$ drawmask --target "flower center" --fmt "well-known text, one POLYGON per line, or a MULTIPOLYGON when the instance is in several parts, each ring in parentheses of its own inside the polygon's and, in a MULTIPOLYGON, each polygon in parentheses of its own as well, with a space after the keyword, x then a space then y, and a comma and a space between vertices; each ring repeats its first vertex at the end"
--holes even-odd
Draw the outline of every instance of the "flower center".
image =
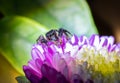
POLYGON ((88 62, 87 66, 88 70, 90 66, 93 66, 95 71, 98 72, 98 71, 102 73, 104 75, 112 74, 113 72, 118 71, 120 72, 120 56, 118 56, 118 53, 116 51, 108 52, 107 48, 104 47, 98 50, 97 50, 93 47, 83 47, 83 48, 79 50, 76 56, 76 63, 79 65, 83 65, 84 62, 88 62))

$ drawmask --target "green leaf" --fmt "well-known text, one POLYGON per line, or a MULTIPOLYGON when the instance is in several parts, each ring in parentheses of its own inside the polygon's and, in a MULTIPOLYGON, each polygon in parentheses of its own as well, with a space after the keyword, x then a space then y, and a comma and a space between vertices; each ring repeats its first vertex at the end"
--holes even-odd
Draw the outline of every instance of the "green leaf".
POLYGON ((72 33, 74 33, 78 35, 82 35, 85 34, 86 36, 90 36, 92 34, 98 34, 98 32, 94 23, 90 10, 86 1, 84 0, 68 0, 70 1, 64 0, 56 0, 46 3, 48 5, 44 5, 35 11, 28 15, 25 15, 45 25, 50 28, 54 26, 58 28, 62 27, 68 30, 72 33), (54 19, 55 21, 55 22, 53 21, 54 19), (52 24, 51 22, 52 19, 52 24))
POLYGON ((92 16, 90 10, 86 1, 87 0, 33 0, 3 0, 0 5, 1 5, 0 8, 4 15, 5 13, 6 17, 8 15, 20 15, 25 16, 31 18, 48 27, 53 29, 54 28, 58 28, 63 27, 71 32, 76 34, 79 35, 84 34, 88 36, 90 36, 92 34, 96 34, 98 33, 96 27, 92 18, 92 16), (8 3, 9 1, 11 4, 11 5, 8 3))
POLYGON ((16 77, 17 82, 20 83, 30 83, 25 76, 20 76, 16 77))
POLYGON ((69 31, 78 35, 84 34, 88 36, 90 36, 92 34, 97 34, 97 30, 92 18, 90 10, 87 3, 86 4, 86 0, 68 0, 70 1, 66 0, 54 0, 54 2, 52 2, 49 4, 45 6, 45 9, 55 18, 60 22, 61 25, 62 23, 63 27, 64 27, 69 30, 69 31))
POLYGON ((46 25, 48 27, 53 29, 54 28, 58 28, 60 27, 60 23, 55 19, 57 18, 55 18, 51 15, 48 13, 49 12, 42 7, 50 2, 52 1, 49 0, 1 0, 0 3, 0 12, 4 14, 4 16, 11 16, 18 15, 27 17, 32 18, 32 19, 37 21, 41 24, 46 25))
POLYGON ((23 74, 22 67, 23 65, 27 64, 28 60, 30 60, 31 56, 31 52, 32 46, 36 41, 36 39, 40 36, 38 35, 43 34, 47 32, 48 30, 48 29, 33 20, 29 19, 25 17, 17 16, 13 16, 15 17, 7 17, 0 21, 0 29, 1 27, 0 34, 0 53, 2 53, 2 54, 10 63, 16 70, 23 74))

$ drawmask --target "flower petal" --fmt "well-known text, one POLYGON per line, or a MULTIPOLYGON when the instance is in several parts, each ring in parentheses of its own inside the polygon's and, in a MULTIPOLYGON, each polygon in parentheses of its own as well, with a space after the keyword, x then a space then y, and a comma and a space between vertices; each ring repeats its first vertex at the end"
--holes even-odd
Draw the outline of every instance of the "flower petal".
POLYGON ((29 67, 27 66, 23 66, 23 69, 27 78, 29 79, 31 83, 39 83, 40 81, 40 77, 41 79, 40 75, 29 67))

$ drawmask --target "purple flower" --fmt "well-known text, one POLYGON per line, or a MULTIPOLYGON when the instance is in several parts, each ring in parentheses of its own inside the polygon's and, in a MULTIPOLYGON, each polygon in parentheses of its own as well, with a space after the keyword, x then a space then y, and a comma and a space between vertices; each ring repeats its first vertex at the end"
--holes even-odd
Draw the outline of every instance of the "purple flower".
POLYGON ((105 36, 93 35, 89 38, 88 38, 85 36, 81 36, 79 37, 75 35, 73 35, 70 39, 66 38, 66 36, 62 36, 59 41, 52 42, 54 41, 49 41, 45 44, 46 43, 38 43, 34 45, 33 45, 31 53, 32 55, 32 59, 29 61, 27 66, 23 66, 23 70, 24 70, 26 76, 31 83, 120 83, 120 44, 114 44, 114 38, 111 36, 105 36))

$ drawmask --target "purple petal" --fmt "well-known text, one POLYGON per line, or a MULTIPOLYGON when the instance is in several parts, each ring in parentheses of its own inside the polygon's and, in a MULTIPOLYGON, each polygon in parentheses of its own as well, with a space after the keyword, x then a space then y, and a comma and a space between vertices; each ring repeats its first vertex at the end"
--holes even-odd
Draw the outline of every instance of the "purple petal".
POLYGON ((89 42, 86 36, 80 36, 79 41, 79 45, 84 45, 89 43, 89 42))
POLYGON ((79 45, 73 45, 69 42, 67 42, 64 50, 64 53, 68 53, 69 51, 70 55, 70 56, 74 56, 77 52, 79 49, 79 45))
POLYGON ((113 45, 114 43, 114 37, 112 36, 111 35, 108 39, 109 44, 113 45))
POLYGON ((71 83, 84 83, 83 80, 79 75, 75 74, 72 76, 71 83))
POLYGON ((48 51, 52 56, 54 53, 54 51, 49 47, 48 46, 48 51))
POLYGON ((108 42, 108 41, 109 40, 105 39, 102 45, 102 47, 103 47, 107 46, 108 42))
POLYGON ((57 71, 61 72, 68 80, 69 74, 69 72, 66 61, 58 55, 60 55, 61 54, 57 54, 53 56, 53 62, 55 67, 54 67, 57 71))
POLYGON ((99 43, 100 39, 99 41, 99 36, 97 35, 92 35, 89 40, 90 45, 98 47, 99 43))
POLYGON ((79 41, 78 37, 75 35, 73 35, 71 39, 71 44, 74 45, 78 45, 78 41, 79 41))
POLYGON ((117 44, 118 48, 120 48, 120 43, 117 44))
POLYGON ((69 79, 70 78, 69 75, 69 69, 67 65, 66 65, 62 71, 60 72, 66 77, 64 78, 69 79))
POLYGON ((67 41, 66 37, 63 35, 62 38, 61 42, 62 40, 61 46, 63 50, 64 48, 64 47, 67 41))
POLYGON ((43 60, 46 58, 43 56, 42 50, 43 50, 39 45, 39 49, 36 47, 32 48, 31 55, 32 53, 32 57, 34 60, 38 58, 42 58, 40 59, 43 60))
POLYGON ((99 48, 103 48, 101 47, 107 46, 108 40, 107 41, 106 37, 100 37, 100 39, 99 48))
POLYGON ((120 53, 120 44, 117 44, 115 48, 115 51, 120 53))
POLYGON ((41 71, 40 72, 41 69, 42 64, 43 66, 43 61, 41 59, 37 59, 36 58, 35 63, 40 73, 41 71))
POLYGON ((110 49, 110 52, 114 51, 117 45, 112 45, 110 49))
POLYGON ((39 83, 50 83, 48 79, 44 77, 42 77, 39 83))
POLYGON ((56 77, 57 81, 56 83, 71 83, 69 82, 68 82, 64 76, 60 73, 57 73, 56 77))
POLYGON ((54 46, 56 50, 56 52, 60 53, 64 53, 63 52, 62 48, 54 45, 54 46))
POLYGON ((99 47, 102 47, 100 48, 105 47, 108 49, 109 53, 110 52, 113 46, 114 42, 114 38, 112 36, 108 37, 107 36, 103 36, 100 38, 100 42, 99 47))
POLYGON ((57 71, 54 69, 49 67, 45 64, 43 64, 41 68, 42 75, 47 78, 50 82, 51 83, 56 83, 57 80, 55 79, 56 77, 57 71))
POLYGON ((59 68, 58 64, 59 64, 61 57, 60 59, 60 55, 61 54, 57 53, 55 55, 54 53, 53 59, 53 63, 54 63, 53 67, 58 71, 60 71, 59 68))
POLYGON ((63 75, 59 72, 58 72, 53 68, 46 66, 48 65, 43 64, 41 68, 41 69, 43 76, 47 78, 50 82, 51 83, 69 83, 63 75))
POLYGON ((94 83, 91 79, 86 79, 88 80, 84 83, 94 83))
POLYGON ((109 36, 111 37, 108 37, 108 46, 107 47, 109 52, 110 52, 112 47, 114 43, 114 39, 113 36, 109 36))
POLYGON ((45 62, 48 63, 49 67, 50 65, 53 66, 53 64, 54 64, 52 60, 53 56, 54 55, 49 54, 49 52, 45 52, 44 54, 45 58, 45 62))
POLYGON ((31 83, 40 83, 40 78, 41 78, 38 74, 38 73, 31 69, 29 69, 31 68, 27 66, 23 66, 23 69, 27 78, 28 78, 31 83))
POLYGON ((28 65, 30 68, 38 73, 40 72, 36 65, 34 60, 30 60, 28 63, 28 65))

